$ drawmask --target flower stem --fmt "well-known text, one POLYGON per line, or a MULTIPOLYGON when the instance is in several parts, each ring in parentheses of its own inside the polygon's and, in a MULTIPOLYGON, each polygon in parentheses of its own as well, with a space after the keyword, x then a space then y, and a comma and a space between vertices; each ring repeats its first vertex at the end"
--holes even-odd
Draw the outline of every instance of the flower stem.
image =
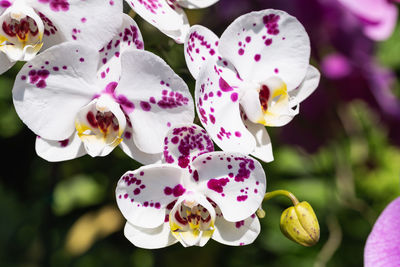
POLYGON ((274 190, 276 191, 268 192, 266 193, 264 197, 264 201, 266 201, 279 195, 283 195, 291 199, 292 202, 295 207, 299 202, 297 198, 290 192, 286 190, 274 190))

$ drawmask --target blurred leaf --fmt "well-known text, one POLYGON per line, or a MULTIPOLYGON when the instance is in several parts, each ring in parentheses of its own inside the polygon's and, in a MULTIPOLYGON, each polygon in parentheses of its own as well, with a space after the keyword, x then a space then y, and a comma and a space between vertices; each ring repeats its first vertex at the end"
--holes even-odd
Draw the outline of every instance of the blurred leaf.
POLYGON ((377 56, 381 63, 386 66, 392 68, 396 68, 400 67, 400 59, 399 55, 400 47, 400 23, 398 23, 393 33, 389 39, 385 41, 378 44, 378 47, 377 56))
MULTIPOLYGON (((332 196, 332 189, 330 184, 328 183, 322 178, 306 178, 298 179, 291 181, 281 181, 274 184, 274 188, 269 188, 268 191, 276 189, 282 189, 287 190, 293 193, 297 197, 299 201, 306 201, 310 203, 314 209, 318 209, 323 208, 327 203, 332 196)), ((282 197, 279 199, 280 203, 287 203, 287 206, 291 206, 291 201, 282 197)))
POLYGON ((93 177, 82 174, 76 176, 66 180, 64 180, 57 184, 54 192, 54 196, 53 209, 56 215, 61 215, 65 214, 77 207, 83 207, 95 204, 100 203, 104 197, 105 193, 105 188, 96 181, 93 177))
POLYGON ((3 103, 0 102, 0 137, 7 138, 14 136, 19 133, 22 128, 23 128, 23 124, 22 122, 17 115, 13 107, 13 106, 3 103))
POLYGON ((305 158, 301 155, 299 151, 293 148, 289 147, 281 147, 274 151, 274 155, 275 159, 270 165, 272 167, 279 173, 292 174, 297 174, 297 175, 306 173, 309 165, 305 158))
POLYGON ((151 251, 142 249, 137 249, 139 250, 135 250, 133 254, 131 259, 134 267, 150 267, 154 266, 154 259, 151 251))

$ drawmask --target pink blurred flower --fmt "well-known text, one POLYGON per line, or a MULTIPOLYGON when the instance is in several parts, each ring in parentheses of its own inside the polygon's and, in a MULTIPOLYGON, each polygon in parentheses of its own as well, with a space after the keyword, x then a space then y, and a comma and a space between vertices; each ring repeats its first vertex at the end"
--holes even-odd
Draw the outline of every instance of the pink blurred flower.
POLYGON ((370 38, 378 41, 387 39, 392 33, 395 27, 396 22, 398 13, 397 8, 394 2, 399 2, 398 0, 394 1, 388 0, 337 0, 348 9, 356 16, 358 17, 362 24, 364 33, 366 35, 370 38))
POLYGON ((381 214, 375 224, 367 240, 364 252, 364 267, 373 267, 396 266, 400 266, 400 231, 398 230, 400 223, 400 196, 387 206, 381 214))

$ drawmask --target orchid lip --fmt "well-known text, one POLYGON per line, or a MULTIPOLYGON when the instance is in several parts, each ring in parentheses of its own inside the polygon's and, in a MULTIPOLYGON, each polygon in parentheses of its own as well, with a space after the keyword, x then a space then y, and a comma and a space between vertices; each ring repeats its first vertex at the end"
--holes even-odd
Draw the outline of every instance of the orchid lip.
POLYGON ((185 246, 200 245, 203 238, 207 239, 211 237, 214 231, 215 211, 210 211, 196 200, 196 195, 186 194, 184 200, 176 204, 169 214, 169 222, 172 235, 185 246))
POLYGON ((0 51, 6 54, 10 61, 14 61, 23 60, 27 61, 32 59, 39 51, 43 45, 42 41, 44 28, 43 22, 33 9, 30 7, 20 4, 15 6, 13 6, 0 17, 0 51))
POLYGON ((124 115, 118 104, 114 102, 108 95, 103 95, 98 98, 94 99, 90 104, 81 109, 76 118, 75 124, 78 135, 83 142, 88 153, 93 156, 108 154, 114 148, 122 142, 123 138, 121 137, 125 128, 125 124, 126 124, 124 115))

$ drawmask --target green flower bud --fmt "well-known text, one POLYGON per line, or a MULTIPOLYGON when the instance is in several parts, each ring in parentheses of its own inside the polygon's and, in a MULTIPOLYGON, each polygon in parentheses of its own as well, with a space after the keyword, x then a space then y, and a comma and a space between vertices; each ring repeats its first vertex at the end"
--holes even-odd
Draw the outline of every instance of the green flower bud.
POLYGON ((311 246, 315 245, 318 241, 320 236, 320 230, 317 218, 311 206, 308 202, 304 201, 294 206, 288 208, 282 213, 280 223, 280 227, 283 234, 288 238, 295 242, 304 246, 311 246))

